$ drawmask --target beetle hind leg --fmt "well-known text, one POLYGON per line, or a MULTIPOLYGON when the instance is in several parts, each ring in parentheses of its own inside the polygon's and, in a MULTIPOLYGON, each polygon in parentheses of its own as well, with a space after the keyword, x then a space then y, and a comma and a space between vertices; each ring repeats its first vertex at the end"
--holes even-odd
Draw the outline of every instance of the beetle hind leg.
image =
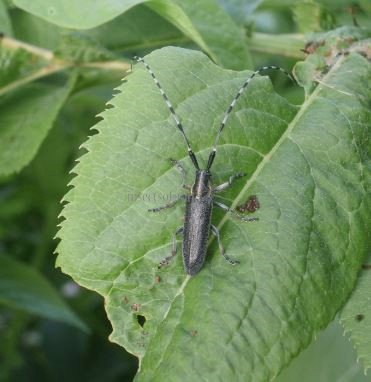
POLYGON ((236 265, 240 263, 238 260, 231 259, 230 257, 225 254, 225 251, 220 238, 220 234, 217 228, 213 225, 211 225, 211 231, 216 237, 218 242, 219 248, 221 254, 228 263, 232 265, 236 265))
POLYGON ((171 254, 172 255, 168 256, 161 261, 158 266, 159 269, 163 267, 168 265, 172 259, 176 256, 177 250, 177 241, 176 236, 183 233, 184 228, 182 227, 181 227, 177 229, 173 235, 172 250, 171 254))

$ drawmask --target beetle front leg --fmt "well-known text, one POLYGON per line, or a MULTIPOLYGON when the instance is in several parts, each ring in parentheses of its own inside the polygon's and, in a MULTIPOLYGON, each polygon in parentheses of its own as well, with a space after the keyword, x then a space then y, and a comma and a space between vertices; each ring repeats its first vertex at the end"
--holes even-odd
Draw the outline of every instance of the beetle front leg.
POLYGON ((242 221, 247 222, 258 221, 259 219, 255 217, 254 218, 250 218, 242 216, 232 209, 222 203, 218 202, 214 200, 213 204, 218 207, 224 210, 224 211, 232 213, 234 217, 235 217, 242 221))
POLYGON ((172 259, 176 256, 177 250, 177 241, 176 236, 180 234, 183 234, 184 227, 181 227, 177 229, 173 236, 172 251, 170 256, 168 256, 161 261, 158 267, 158 268, 162 268, 163 266, 167 266, 172 259))
POLYGON ((217 228, 213 225, 210 226, 211 231, 216 237, 218 242, 219 248, 221 254, 225 259, 227 261, 232 265, 235 265, 241 263, 237 260, 234 260, 229 257, 225 254, 225 251, 220 238, 220 234, 217 228))
POLYGON ((223 191, 231 186, 234 181, 235 180, 242 177, 246 175, 245 173, 237 173, 231 176, 230 176, 228 181, 217 186, 213 189, 213 192, 219 192, 223 191))
POLYGON ((171 163, 175 166, 180 173, 182 177, 182 188, 189 190, 191 189, 191 186, 185 184, 186 176, 186 172, 182 164, 178 161, 174 159, 170 159, 171 163))

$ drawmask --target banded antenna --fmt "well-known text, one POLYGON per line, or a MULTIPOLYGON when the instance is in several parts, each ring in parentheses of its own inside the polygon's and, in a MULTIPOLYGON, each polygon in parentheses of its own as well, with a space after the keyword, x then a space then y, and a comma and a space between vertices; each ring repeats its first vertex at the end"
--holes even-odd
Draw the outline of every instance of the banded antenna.
POLYGON ((277 66, 263 66, 251 74, 251 76, 247 78, 228 107, 225 113, 216 136, 213 148, 209 156, 206 171, 209 171, 213 163, 214 159, 216 155, 217 147, 221 133, 223 130, 234 107, 237 101, 243 92, 247 87, 252 79, 258 74, 266 70, 278 70, 282 72, 287 76, 295 83, 297 83, 292 75, 282 68, 277 66))
MULTIPOLYGON (((263 66, 251 74, 245 81, 228 107, 224 115, 224 117, 221 123, 214 142, 213 148, 209 155, 206 171, 209 171, 212 165, 216 155, 217 147, 221 134, 237 101, 252 79, 257 75, 267 70, 278 70, 282 72, 287 76, 295 83, 296 82, 292 75, 282 68, 277 66, 263 66)), ((200 171, 200 168, 196 157, 192 149, 189 141, 184 131, 182 124, 171 103, 154 73, 150 67, 143 58, 134 55, 134 60, 143 63, 147 71, 149 72, 160 91, 168 108, 169 109, 178 129, 182 134, 187 146, 189 155, 196 169, 200 171)))
POLYGON ((167 106, 170 111, 178 129, 181 133, 186 143, 188 149, 188 153, 196 169, 200 171, 200 168, 196 157, 192 149, 189 141, 185 133, 180 119, 176 113, 173 106, 170 101, 163 89, 160 83, 156 77, 154 73, 150 67, 143 58, 134 55, 134 59, 138 62, 142 62, 148 72, 149 72, 160 91, 161 95, 162 95, 167 106))

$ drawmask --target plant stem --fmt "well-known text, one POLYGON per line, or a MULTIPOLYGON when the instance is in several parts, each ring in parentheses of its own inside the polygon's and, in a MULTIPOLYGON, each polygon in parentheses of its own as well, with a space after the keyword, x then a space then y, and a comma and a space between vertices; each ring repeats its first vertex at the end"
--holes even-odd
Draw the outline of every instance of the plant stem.
POLYGON ((280 34, 276 35, 256 32, 248 40, 248 46, 250 50, 263 53, 279 55, 299 59, 305 58, 305 54, 301 50, 305 45, 305 39, 303 34, 280 34))
POLYGON ((52 51, 37 47, 9 37, 0 38, 0 46, 3 46, 11 50, 16 50, 21 49, 30 53, 46 61, 46 66, 31 73, 24 77, 14 81, 5 86, 0 89, 0 96, 21 86, 46 76, 75 67, 78 68, 89 68, 102 70, 117 71, 125 73, 130 69, 130 63, 118 60, 116 61, 86 62, 81 62, 83 63, 67 61, 60 58, 56 58, 52 51))

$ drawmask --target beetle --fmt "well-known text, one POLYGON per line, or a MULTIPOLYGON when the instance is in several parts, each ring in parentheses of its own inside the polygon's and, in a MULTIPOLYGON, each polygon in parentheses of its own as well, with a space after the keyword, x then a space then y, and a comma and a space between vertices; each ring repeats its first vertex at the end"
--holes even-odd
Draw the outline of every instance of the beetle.
POLYGON ((218 207, 227 212, 231 213, 242 221, 247 222, 258 221, 256 217, 246 217, 242 216, 232 209, 214 199, 214 194, 223 191, 232 185, 233 181, 245 175, 246 174, 240 172, 233 175, 225 182, 213 188, 212 179, 211 168, 216 155, 218 142, 221 134, 232 111, 237 101, 252 79, 257 75, 266 70, 278 70, 284 73, 294 82, 294 78, 285 70, 277 66, 264 66, 254 72, 245 80, 225 112, 224 117, 219 127, 212 150, 209 155, 205 169, 201 169, 196 156, 192 149, 189 141, 186 135, 179 117, 176 113, 173 106, 153 71, 146 61, 141 57, 135 56, 134 60, 141 62, 152 77, 160 92, 175 122, 176 126, 182 135, 187 146, 188 154, 195 168, 195 179, 192 186, 185 185, 185 170, 181 163, 173 159, 170 159, 181 173, 183 178, 183 188, 187 189, 191 192, 163 206, 150 209, 149 212, 158 212, 172 207, 181 199, 185 199, 185 214, 184 225, 176 230, 173 236, 172 249, 171 255, 160 262, 159 267, 160 268, 166 265, 176 256, 177 250, 177 236, 181 234, 183 238, 182 250, 184 267, 186 273, 191 276, 196 275, 202 267, 206 257, 207 243, 210 232, 216 236, 221 254, 230 264, 234 265, 239 264, 239 261, 232 259, 226 255, 222 245, 219 231, 211 222, 213 207, 218 207))

